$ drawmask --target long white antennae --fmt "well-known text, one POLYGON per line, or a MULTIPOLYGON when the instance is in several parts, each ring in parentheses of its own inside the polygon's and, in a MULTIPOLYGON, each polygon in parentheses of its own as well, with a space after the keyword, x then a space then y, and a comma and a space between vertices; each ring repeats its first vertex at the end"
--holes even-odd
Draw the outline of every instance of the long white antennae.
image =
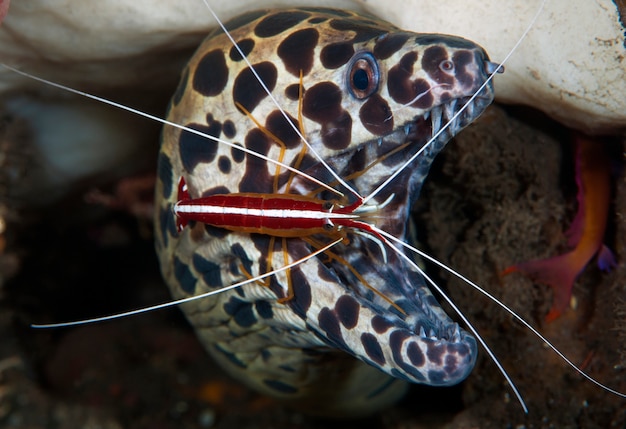
POLYGON ((261 86, 292 128, 301 139, 308 149, 315 157, 339 183, 356 196, 361 198, 360 194, 339 176, 326 162, 310 144, 300 131, 290 119, 271 92, 257 73, 253 66, 249 61, 247 57, 233 38, 230 33, 209 4, 207 0, 203 0, 203 2, 220 27, 236 49, 247 65, 261 86))
POLYGON ((265 278, 294 267, 308 260, 329 249, 344 240, 340 238, 334 241, 304 257, 289 264, 255 277, 224 287, 201 294, 168 302, 112 315, 75 321, 47 324, 31 324, 31 328, 52 328, 67 327, 94 323, 122 318, 182 304, 188 302, 208 297, 222 293, 265 278))
MULTIPOLYGON (((528 322, 491 294, 466 277, 434 258, 422 251, 400 240, 384 231, 372 226, 372 228, 386 238, 406 248, 445 270, 461 280, 482 294, 502 308, 528 329, 551 349, 565 362, 578 373, 592 383, 605 390, 622 398, 626 398, 626 394, 618 391, 607 386, 596 380, 579 368, 545 337, 528 322)), ((393 247, 399 255, 404 255, 405 259, 407 258, 405 254, 401 252, 394 246, 393 247)), ((417 266, 412 263, 413 267, 417 266)))
POLYGON ((365 204, 380 192, 419 156, 445 131, 474 100, 482 90, 486 87, 496 74, 503 70, 504 65, 526 37, 539 17, 547 0, 543 0, 535 15, 517 42, 503 60, 493 71, 485 81, 466 103, 449 119, 447 123, 443 126, 433 135, 429 141, 412 156, 408 160, 367 196, 363 200, 363 204, 365 204))
MULTIPOLYGON (((528 409, 526 404, 518 389, 509 375, 488 345, 486 343, 480 334, 464 314, 452 300, 416 263, 403 252, 387 240, 389 239, 413 250, 413 247, 403 242, 392 235, 380 229, 373 225, 370 225, 372 230, 383 236, 387 245, 399 256, 406 261, 418 272, 423 276, 426 280, 443 298, 452 308, 462 320, 468 328, 475 336, 481 345, 498 369, 508 383, 523 409, 527 415, 528 409)), ((415 249, 416 253, 421 254, 424 252, 419 251, 415 249)), ((453 272, 455 271, 446 267, 449 271, 453 272)))
POLYGON ((185 126, 167 120, 133 108, 114 101, 85 92, 29 74, 6 64, 0 63, 1 66, 11 71, 34 80, 68 92, 112 106, 151 120, 157 122, 177 128, 222 144, 251 155, 267 162, 280 166, 280 167, 293 172, 330 191, 340 196, 344 196, 341 192, 319 180, 295 168, 254 151, 244 147, 185 126))

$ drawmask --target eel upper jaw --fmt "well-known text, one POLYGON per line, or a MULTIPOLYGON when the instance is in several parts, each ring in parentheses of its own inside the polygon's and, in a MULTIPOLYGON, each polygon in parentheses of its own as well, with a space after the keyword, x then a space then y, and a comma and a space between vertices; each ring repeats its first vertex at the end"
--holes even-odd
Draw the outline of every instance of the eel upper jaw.
MULTIPOLYGON (((340 176, 346 176, 351 173, 349 159, 360 151, 370 152, 366 157, 372 163, 378 158, 381 146, 392 148, 408 143, 407 149, 390 157, 386 165, 378 166, 361 176, 356 177, 351 183, 362 195, 366 195, 387 179, 396 168, 428 143, 429 147, 424 150, 420 157, 429 158, 428 165, 451 138, 477 118, 493 100, 491 89, 486 87, 474 100, 469 97, 453 99, 446 103, 436 106, 421 116, 416 117, 411 123, 396 128, 391 134, 363 144, 358 148, 341 154, 327 161, 330 166, 338 169, 340 176)), ((421 176, 416 174, 411 164, 376 199, 381 203, 394 194, 392 200, 371 219, 374 224, 397 237, 404 239, 409 218, 411 205, 417 199, 421 186, 421 182, 426 175, 426 170, 421 176)), ((350 263, 358 258, 349 256, 357 254, 365 260, 375 260, 381 258, 380 250, 369 240, 355 236, 352 244, 344 248, 344 256, 350 263)), ((332 269, 334 264, 330 263, 326 265, 332 269)), ((347 289, 354 289, 351 285, 346 285, 347 289)))

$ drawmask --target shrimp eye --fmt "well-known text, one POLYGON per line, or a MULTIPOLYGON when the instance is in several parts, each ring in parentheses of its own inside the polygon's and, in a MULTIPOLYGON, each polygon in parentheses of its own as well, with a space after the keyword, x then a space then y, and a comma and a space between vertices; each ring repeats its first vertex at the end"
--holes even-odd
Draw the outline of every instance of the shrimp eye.
POLYGON ((334 208, 334 204, 330 201, 325 201, 322 206, 323 210, 327 212, 332 212, 333 208, 334 208))
POLYGON ((348 70, 347 83, 351 93, 356 99, 361 100, 366 98, 373 94, 378 88, 380 77, 380 73, 377 61, 370 52, 362 52, 353 57, 348 70))
POLYGON ((450 60, 443 60, 439 65, 440 70, 445 72, 448 73, 453 72, 455 68, 454 62, 450 60))

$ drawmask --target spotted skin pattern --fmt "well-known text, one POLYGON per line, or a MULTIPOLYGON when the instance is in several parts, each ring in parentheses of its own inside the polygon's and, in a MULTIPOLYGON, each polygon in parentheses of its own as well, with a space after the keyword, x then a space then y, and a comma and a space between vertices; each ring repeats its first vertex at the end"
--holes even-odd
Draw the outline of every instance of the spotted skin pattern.
MULTIPOLYGON (((220 30, 208 36, 186 67, 169 109, 168 120, 245 147, 277 160, 282 150, 239 106, 285 144, 284 162, 334 186, 346 195, 346 204, 354 200, 309 151, 300 162, 296 161, 303 143, 289 123, 298 124, 300 77, 302 72, 302 130, 313 148, 340 177, 350 177, 350 184, 363 196, 372 191, 424 144, 432 134, 487 79, 485 51, 470 41, 450 36, 409 33, 371 16, 330 9, 306 9, 250 12, 225 24, 232 36, 287 115, 286 120, 237 51, 220 30)), ((403 314, 363 285, 344 264, 324 256, 305 261, 289 272, 296 296, 282 305, 276 299, 287 295, 287 273, 272 276, 266 284, 256 283, 181 306, 208 351, 229 373, 255 389, 303 405, 316 414, 360 415, 370 413, 395 401, 405 392, 407 382, 444 386, 459 383, 470 373, 477 355, 476 340, 445 315, 419 274, 391 250, 385 264, 378 246, 369 239, 349 233, 349 242, 336 245, 332 250, 351 264, 371 285, 403 309, 403 314)), ((270 236, 233 232, 193 222, 179 234, 173 213, 179 177, 185 177, 191 198, 235 192, 312 194, 321 200, 339 197, 298 176, 288 184, 290 173, 252 155, 168 125, 163 130, 156 193, 156 246, 163 275, 176 299, 220 288, 266 272, 269 267, 279 267, 303 257, 311 252, 310 244, 298 238, 286 239, 286 251, 277 239, 269 262, 270 236), (273 177, 278 174, 278 190, 273 177)), ((467 110, 434 143, 376 197, 379 204, 393 194, 393 200, 368 221, 404 240, 410 211, 433 159, 451 137, 478 116, 493 99, 492 86, 487 85, 467 110)), ((322 235, 315 240, 325 243, 330 239, 322 235)))

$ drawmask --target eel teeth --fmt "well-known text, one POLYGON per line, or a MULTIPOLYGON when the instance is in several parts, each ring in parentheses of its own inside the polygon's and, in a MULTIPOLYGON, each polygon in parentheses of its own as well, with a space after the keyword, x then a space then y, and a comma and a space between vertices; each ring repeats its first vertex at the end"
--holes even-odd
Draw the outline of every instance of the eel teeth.
POLYGON ((457 102, 457 99, 455 99, 450 102, 444 105, 444 109, 445 119, 450 120, 453 116, 455 114, 457 102))
POLYGON ((455 323, 447 327, 439 329, 429 328, 427 334, 425 326, 419 326, 419 335, 421 338, 433 340, 446 340, 452 342, 461 342, 461 331, 460 327, 458 323, 455 323), (438 331, 441 334, 437 334, 438 331))
POLYGON ((420 326, 419 335, 420 337, 424 338, 426 337, 426 333, 425 330, 423 326, 420 326))
POLYGON ((454 342, 457 342, 461 340, 461 337, 459 325, 455 323, 454 325, 453 332, 451 336, 451 340, 454 342))
POLYGON ((437 106, 430 110, 431 116, 431 132, 433 136, 438 132, 441 126, 442 118, 442 110, 441 106, 437 106))
POLYGON ((475 102, 473 101, 469 103, 465 110, 465 115, 471 118, 475 116, 475 102))

